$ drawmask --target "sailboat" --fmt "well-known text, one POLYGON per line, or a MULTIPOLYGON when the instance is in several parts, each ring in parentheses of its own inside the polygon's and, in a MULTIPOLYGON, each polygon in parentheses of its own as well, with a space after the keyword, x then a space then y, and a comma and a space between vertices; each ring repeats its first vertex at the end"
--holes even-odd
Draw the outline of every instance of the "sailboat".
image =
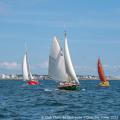
POLYGON ((64 51, 60 45, 60 43, 57 37, 55 37, 53 38, 51 51, 49 57, 49 64, 48 75, 52 78, 58 82, 58 87, 59 89, 70 90, 75 90, 79 89, 79 82, 74 69, 71 59, 68 46, 67 37, 66 32, 65 34, 64 47, 64 51))
POLYGON ((104 72, 100 58, 98 60, 98 65, 97 65, 98 67, 98 71, 99 77, 101 81, 101 84, 100 82, 99 86, 108 87, 109 86, 109 82, 106 77, 104 72))
POLYGON ((39 84, 39 82, 33 78, 32 73, 30 71, 30 67, 28 59, 27 51, 26 50, 23 60, 22 68, 23 72, 23 75, 24 81, 27 81, 28 85, 35 85, 39 84))

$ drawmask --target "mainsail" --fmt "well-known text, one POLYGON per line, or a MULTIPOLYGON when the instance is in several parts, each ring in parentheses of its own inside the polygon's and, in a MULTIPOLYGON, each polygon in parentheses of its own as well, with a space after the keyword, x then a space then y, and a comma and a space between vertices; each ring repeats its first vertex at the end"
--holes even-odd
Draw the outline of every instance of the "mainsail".
POLYGON ((104 82, 108 80, 106 79, 104 71, 101 63, 100 58, 98 60, 98 72, 100 80, 104 82))
POLYGON ((23 59, 23 67, 22 65, 23 71, 23 76, 24 80, 29 80, 33 78, 29 68, 30 68, 29 65, 27 54, 27 52, 26 52, 23 59))
POLYGON ((56 37, 54 37, 52 42, 52 46, 51 51, 49 58, 49 68, 48 72, 49 76, 56 80, 62 81, 66 81, 67 80, 67 76, 65 67, 64 56, 58 40, 56 37))

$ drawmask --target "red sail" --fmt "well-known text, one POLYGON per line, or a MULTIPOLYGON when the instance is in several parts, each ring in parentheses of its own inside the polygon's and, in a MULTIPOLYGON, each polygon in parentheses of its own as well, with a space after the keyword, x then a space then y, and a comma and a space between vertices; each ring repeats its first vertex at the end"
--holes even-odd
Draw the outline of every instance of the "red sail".
POLYGON ((104 82, 108 80, 106 79, 104 71, 101 63, 100 58, 98 60, 98 72, 100 80, 104 82))

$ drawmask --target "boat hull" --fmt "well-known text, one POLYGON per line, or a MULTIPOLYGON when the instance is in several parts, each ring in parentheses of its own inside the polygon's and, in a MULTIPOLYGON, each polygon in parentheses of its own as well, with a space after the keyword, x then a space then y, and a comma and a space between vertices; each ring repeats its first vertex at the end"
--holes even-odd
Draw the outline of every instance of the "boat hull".
POLYGON ((37 81, 31 80, 27 82, 29 86, 30 85, 38 85, 40 83, 37 81))
POLYGON ((103 87, 109 87, 110 86, 108 81, 104 81, 106 82, 102 82, 98 85, 100 86, 103 87))
POLYGON ((80 86, 76 85, 71 85, 67 86, 58 86, 59 89, 64 90, 79 90, 80 88, 80 86))

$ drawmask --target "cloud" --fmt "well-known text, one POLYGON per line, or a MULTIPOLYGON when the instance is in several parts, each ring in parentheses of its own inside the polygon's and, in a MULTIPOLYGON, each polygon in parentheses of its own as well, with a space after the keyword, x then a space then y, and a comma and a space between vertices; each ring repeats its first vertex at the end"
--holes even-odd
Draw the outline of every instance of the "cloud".
POLYGON ((24 18, 22 14, 22 17, 21 18, 17 17, 19 18, 15 17, 14 19, 9 19, 9 22, 8 19, 0 20, 0 22, 10 24, 19 24, 26 25, 39 26, 50 27, 54 27, 52 26, 59 28, 64 28, 64 24, 65 24, 67 28, 81 28, 79 27, 83 28, 100 29, 115 29, 119 30, 120 28, 119 18, 116 20, 117 19, 113 20, 108 20, 107 18, 103 20, 104 19, 100 20, 96 18, 91 18, 93 19, 88 18, 87 21, 85 18, 81 18, 81 20, 75 20, 73 21, 69 20, 65 20, 63 21, 58 19, 50 20, 52 19, 45 20, 47 19, 39 20, 33 20, 28 18, 24 18))
MULTIPOLYGON (((76 67, 75 65, 76 72, 79 74, 85 74, 98 75, 97 69, 97 65, 96 67, 94 66, 81 66, 77 65, 76 67)), ((111 76, 119 75, 120 73, 120 65, 112 65, 104 64, 102 65, 104 70, 104 71, 106 75, 113 75, 111 76)))
POLYGON ((104 64, 103 67, 107 69, 107 68, 111 67, 107 64, 104 64))
POLYGON ((118 70, 119 69, 120 71, 120 65, 115 65, 111 66, 107 64, 105 64, 103 65, 104 69, 109 70, 118 70))
MULTIPOLYGON (((100 29, 120 29, 120 25, 119 20, 120 22, 120 17, 113 16, 115 15, 109 11, 105 11, 105 13, 101 12, 99 14, 97 10, 97 12, 92 12, 88 13, 91 15, 87 16, 81 16, 76 19, 74 19, 75 17, 73 19, 66 19, 64 16, 70 13, 69 12, 65 12, 63 16, 63 13, 59 12, 59 15, 58 12, 48 11, 44 12, 38 11, 29 11, 23 10, 25 11, 18 10, 16 11, 10 11, 12 12, 8 13, 12 15, 12 18, 8 20, 9 19, 5 19, 2 21, 0 20, 2 22, 6 23, 13 24, 19 23, 25 25, 42 26, 42 25, 46 26, 64 28, 64 24, 69 28, 83 28, 100 29), (93 16, 95 17, 90 17, 93 16), (31 17, 32 19, 29 18, 31 17), (47 17, 48 19, 45 18, 47 17), (38 19, 35 19, 36 18, 38 19), (51 19, 52 18, 54 19, 51 19)), ((4 13, 7 9, 7 6, 4 4, 0 2, 0 11, 4 11, 4 13)), ((70 15, 67 17, 70 18, 71 18, 70 15)), ((116 10, 119 11, 119 8, 116 10)))
MULTIPOLYGON (((35 11, 28 9, 22 10, 18 7, 20 9, 14 10, 9 10, 12 16, 11 19, 3 19, 2 23, 3 22, 5 23, 14 24, 18 23, 25 25, 42 26, 42 25, 45 26, 64 28, 64 24, 69 28, 85 28, 102 29, 120 29, 120 25, 119 20, 120 22, 120 18, 117 14, 117 16, 115 16, 115 13, 120 13, 120 8, 117 8, 108 10, 108 9, 103 11, 93 10, 89 10, 89 12, 87 11, 88 12, 87 16, 83 15, 77 17, 73 15, 72 19, 70 19, 71 17, 71 11, 64 12, 64 16, 63 13, 59 11, 60 12, 54 11, 47 11, 49 10, 43 11, 35 11), (66 17, 67 15, 67 19, 66 17), (49 19, 46 19, 47 18, 49 19)), ((7 11, 8 12, 7 8, 8 9, 10 9, 11 2, 5 3, 9 4, 7 6, 4 2, 0 2, 0 14, 1 12, 3 13, 7 11)), ((42 2, 46 3, 46 0, 34 0, 36 1, 31 1, 29 2, 29 6, 32 5, 32 6, 37 4, 37 5, 42 3, 42 2)), ((15 1, 12 3, 19 5, 23 5, 27 6, 28 2, 24 2, 24 0, 21 1, 17 2, 19 1, 15 1)), ((81 14, 85 12, 83 10, 83 12, 81 14)))
POLYGON ((48 61, 46 61, 38 65, 41 69, 47 69, 48 67, 48 61))
POLYGON ((92 75, 95 74, 93 75, 97 74, 97 68, 96 67, 88 66, 81 66, 77 65, 75 66, 75 70, 78 74, 82 75, 83 74, 90 74, 92 75))
POLYGON ((90 70, 94 71, 96 69, 94 67, 84 66, 75 66, 76 69, 86 70, 90 70))
POLYGON ((120 65, 113 65, 113 66, 106 64, 104 65, 103 63, 103 67, 106 74, 107 73, 109 75, 113 75, 111 76, 115 75, 119 75, 120 71, 120 65))
POLYGON ((4 69, 13 70, 18 69, 16 70, 20 69, 20 67, 21 65, 16 62, 0 62, 0 68, 4 69))

